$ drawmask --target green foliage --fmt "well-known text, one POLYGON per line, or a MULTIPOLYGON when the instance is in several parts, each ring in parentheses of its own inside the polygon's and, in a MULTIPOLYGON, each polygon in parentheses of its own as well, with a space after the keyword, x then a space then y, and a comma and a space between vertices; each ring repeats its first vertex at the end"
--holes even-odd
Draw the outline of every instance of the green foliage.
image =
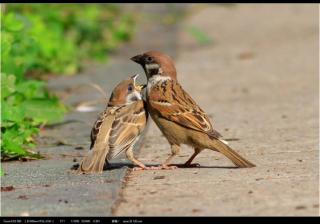
POLYGON ((213 39, 204 32, 198 28, 196 27, 189 27, 187 31, 188 31, 191 36, 196 39, 196 40, 199 44, 204 45, 211 44, 213 40, 211 40, 213 39))
POLYGON ((1 144, 1 159, 9 159, 25 157, 39 158, 38 154, 33 153, 29 149, 35 146, 34 138, 39 132, 39 126, 61 121, 66 109, 59 101, 59 99, 48 92, 43 81, 33 79, 29 77, 40 79, 45 74, 60 74, 69 75, 74 74, 80 70, 84 61, 93 60, 104 60, 110 52, 117 48, 121 42, 129 40, 132 34, 134 21, 132 16, 125 14, 116 6, 108 4, 6 4, 5 12, 1 12, 1 131, 2 135, 1 144))
MULTIPOLYGON (((118 7, 108 4, 9 4, 3 17, 2 30, 4 48, 14 43, 12 51, 13 55, 22 55, 11 60, 18 62, 24 61, 27 71, 47 72, 61 74, 75 74, 81 67, 82 61, 86 59, 105 59, 108 53, 117 48, 121 42, 129 40, 133 31, 134 20, 132 16, 123 13, 118 7)), ((13 67, 11 73, 17 75, 25 72, 21 68, 13 67)), ((13 63, 9 61, 3 66, 9 66, 13 63)))
POLYGON ((2 159, 11 159, 19 157, 24 157, 37 158, 40 156, 24 149, 35 147, 33 136, 38 134, 39 130, 38 126, 41 124, 49 124, 54 122, 61 121, 66 110, 56 97, 50 95, 45 89, 43 81, 29 80, 24 80, 19 83, 14 75, 8 75, 5 73, 1 73, 1 126, 2 138, 1 147, 2 159))

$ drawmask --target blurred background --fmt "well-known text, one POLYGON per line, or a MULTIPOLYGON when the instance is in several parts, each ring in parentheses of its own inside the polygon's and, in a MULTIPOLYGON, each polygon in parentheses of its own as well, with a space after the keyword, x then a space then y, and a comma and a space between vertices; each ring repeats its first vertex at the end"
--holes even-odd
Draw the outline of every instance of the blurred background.
MULTIPOLYGON (((72 163, 79 161, 86 152, 90 143, 89 134, 93 123, 104 108, 114 86, 122 80, 139 72, 139 82, 146 82, 143 70, 128 58, 149 50, 158 50, 170 55, 175 61, 178 73, 178 79, 184 88, 208 114, 216 129, 250 160, 257 164, 257 169, 234 171, 230 169, 182 169, 167 174, 166 178, 155 179, 152 171, 143 175, 133 174, 132 180, 122 195, 128 203, 123 202, 112 214, 121 215, 246 215, 317 215, 319 210, 318 129, 319 96, 319 6, 315 4, 1 4, 1 168, 3 200, 2 215, 28 214, 35 215, 92 215, 111 214, 112 201, 117 199, 120 182, 126 173, 125 168, 106 172, 100 177, 77 177, 66 174, 72 163), (85 195, 86 206, 76 206, 84 199, 78 196, 80 191, 85 195), (66 183, 73 184, 73 193, 69 192, 66 183), (161 184, 152 184, 156 181, 166 181, 161 184), (101 187, 100 182, 110 181, 101 187)), ((150 119, 151 124, 138 158, 147 163, 160 163, 169 152, 167 143, 150 119)), ((229 166, 225 160, 206 152, 196 158, 203 164, 229 166)), ((186 146, 177 161, 183 162, 193 150, 186 146)))
POLYGON ((1 19, 1 68, 2 92, 1 96, 2 110, 2 142, 1 147, 2 159, 13 159, 30 156, 40 156, 28 153, 27 149, 35 146, 33 137, 39 133, 39 126, 61 121, 67 110, 60 100, 46 89, 46 80, 59 76, 75 75, 92 62, 106 62, 113 52, 118 49, 121 44, 130 40, 133 34, 136 23, 135 14, 122 10, 120 5, 98 4, 2 4, 1 19))
MULTIPOLYGON (((2 135, 1 160, 41 158, 40 154, 34 154, 30 149, 34 148, 36 144, 35 138, 39 133, 41 127, 62 121, 69 108, 52 91, 48 91, 47 82, 60 76, 74 76, 97 65, 108 64, 110 60, 118 55, 130 57, 136 48, 140 52, 152 49, 168 51, 174 56, 175 52, 172 46, 176 47, 177 25, 186 14, 187 5, 166 4, 41 4, 1 4, 1 73, 2 87, 1 91, 2 115, 1 131, 2 135)), ((211 41, 210 37, 196 27, 192 26, 186 31, 201 44, 206 44, 211 41)), ((110 81, 119 82, 118 78, 110 81)))

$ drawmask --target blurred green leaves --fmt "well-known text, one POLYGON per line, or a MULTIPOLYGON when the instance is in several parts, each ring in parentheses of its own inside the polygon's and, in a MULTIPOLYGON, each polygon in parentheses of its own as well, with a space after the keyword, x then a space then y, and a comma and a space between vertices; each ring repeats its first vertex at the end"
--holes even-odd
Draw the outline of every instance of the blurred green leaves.
POLYGON ((1 131, 2 135, 1 144, 1 159, 32 158, 39 158, 39 155, 29 150, 35 145, 34 137, 39 133, 39 125, 49 124, 61 121, 66 111, 65 107, 60 103, 58 98, 49 93, 46 89, 46 83, 40 79, 46 74, 72 75, 80 70, 84 61, 105 60, 110 52, 118 48, 121 43, 130 39, 134 28, 134 20, 131 14, 126 14, 117 6, 110 4, 6 4, 5 11, 1 11, 1 131), (38 79, 30 79, 31 77, 38 79))
POLYGON ((42 124, 48 124, 61 121, 66 110, 64 106, 59 101, 55 96, 51 96, 46 90, 42 81, 30 80, 22 80, 19 82, 14 75, 8 75, 5 73, 1 73, 1 130, 2 134, 1 151, 1 156, 2 160, 13 159, 20 157, 38 158, 40 156, 24 149, 27 148, 31 148, 35 145, 33 137, 35 135, 39 132, 38 126, 42 124))
MULTIPOLYGON (((82 62, 85 60, 101 60, 106 59, 108 54, 119 46, 122 42, 130 39, 132 35, 134 27, 134 18, 130 15, 124 13, 116 6, 109 4, 8 4, 4 15, 1 33, 4 39, 2 44, 4 48, 3 57, 7 56, 10 46, 11 46, 11 53, 16 56, 14 62, 10 63, 10 59, 3 66, 24 62, 28 72, 64 74, 73 74, 82 68, 82 62)), ((11 69, 20 71, 12 71, 19 74, 24 73, 23 69, 15 68, 11 69)))
POLYGON ((188 27, 187 31, 200 45, 204 45, 211 44, 213 41, 214 40, 203 31, 196 27, 192 26, 193 27, 188 27))

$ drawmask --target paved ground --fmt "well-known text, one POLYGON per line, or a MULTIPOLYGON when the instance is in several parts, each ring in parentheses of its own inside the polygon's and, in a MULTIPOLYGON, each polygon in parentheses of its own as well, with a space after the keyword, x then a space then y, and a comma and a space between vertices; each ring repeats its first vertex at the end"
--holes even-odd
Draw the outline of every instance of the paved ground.
MULTIPOLYGON (((14 191, 1 192, 2 215, 69 215, 73 216, 136 215, 313 215, 319 215, 318 116, 318 22, 318 5, 250 5, 215 6, 195 5, 191 7, 189 16, 177 27, 172 23, 180 13, 175 6, 143 5, 130 6, 138 12, 143 11, 140 15, 143 20, 135 39, 132 43, 124 46, 108 64, 92 67, 79 76, 52 80, 49 86, 63 97, 71 105, 101 97, 96 91, 81 85, 92 81, 104 86, 108 94, 117 82, 133 72, 144 73, 139 66, 126 60, 132 55, 151 49, 157 49, 168 53, 176 59, 180 82, 214 121, 214 125, 230 142, 234 148, 258 166, 251 169, 234 169, 230 161, 215 153, 206 150, 198 156, 195 162, 202 164, 200 168, 180 169, 169 171, 155 171, 133 172, 127 169, 127 162, 121 158, 114 162, 114 169, 107 171, 100 176, 95 175, 75 176, 67 173, 75 158, 79 161, 89 146, 89 131, 98 111, 86 113, 72 112, 66 118, 66 123, 46 129, 42 134, 40 151, 47 155, 49 159, 25 163, 13 162, 1 164, 8 175, 2 178, 1 186, 14 186, 14 191), (187 31, 193 26, 203 29, 213 40, 212 44, 201 46, 187 31), (81 146, 84 150, 75 150, 81 146), (66 98, 66 91, 71 93, 66 98)), ((169 146, 155 125, 151 122, 139 158, 147 164, 159 164, 169 155, 169 146)), ((192 152, 189 147, 184 147, 180 156, 175 159, 175 163, 185 162, 192 152)), ((105 107, 100 103, 99 110, 105 107)))
MULTIPOLYGON (((96 105, 97 111, 82 113, 74 110, 66 116, 64 123, 50 127, 46 127, 41 133, 39 151, 48 159, 29 162, 13 162, 1 163, 6 175, 1 180, 1 187, 15 187, 12 191, 1 191, 1 216, 17 216, 21 215, 42 216, 105 216, 110 215, 122 184, 123 179, 127 171, 128 162, 123 156, 112 162, 114 169, 106 171, 101 175, 74 175, 69 172, 71 166, 81 160, 82 156, 86 153, 90 143, 89 136, 92 125, 96 118, 98 113, 106 107, 102 102, 96 105)), ((49 86, 51 90, 56 92, 64 101, 68 105, 74 108, 81 103, 98 99, 102 96, 91 87, 85 85, 91 82, 100 84, 106 91, 109 97, 114 85, 134 73, 136 66, 129 58, 148 49, 153 46, 174 55, 175 51, 177 28, 175 24, 168 24, 158 19, 163 15, 169 18, 177 16, 181 9, 176 9, 172 6, 163 5, 155 8, 150 5, 137 4, 139 5, 126 5, 128 9, 132 9, 139 13, 140 23, 133 41, 123 46, 112 58, 108 63, 101 65, 92 65, 84 72, 76 76, 56 78, 50 81, 49 86), (149 38, 144 33, 152 35, 160 33, 161 38, 155 41, 149 38)), ((139 78, 141 82, 145 79, 143 75, 139 78)), ((142 143, 136 146, 137 150, 142 143)))
MULTIPOLYGON (((245 169, 233 169, 232 163, 219 154, 208 151, 201 153, 194 161, 202 164, 200 168, 179 169, 171 171, 130 172, 114 213, 116 215, 145 215, 149 216, 198 215, 319 215, 319 172, 318 85, 319 41, 318 30, 318 5, 296 5, 276 4, 254 5, 249 4, 226 7, 214 6, 206 7, 202 5, 193 7, 190 16, 185 20, 178 39, 179 47, 177 61, 178 77, 182 85, 214 120, 214 125, 225 138, 239 139, 230 142, 232 147, 256 164, 257 168, 245 169), (191 25, 203 29, 214 40, 212 45, 200 46, 185 32, 191 25)), ((148 131, 145 143, 140 153, 139 159, 152 164, 160 164, 169 154, 169 145, 156 126, 152 123, 148 131)), ((193 152, 190 148, 184 147, 180 156, 175 159, 175 163, 184 163, 193 152)))

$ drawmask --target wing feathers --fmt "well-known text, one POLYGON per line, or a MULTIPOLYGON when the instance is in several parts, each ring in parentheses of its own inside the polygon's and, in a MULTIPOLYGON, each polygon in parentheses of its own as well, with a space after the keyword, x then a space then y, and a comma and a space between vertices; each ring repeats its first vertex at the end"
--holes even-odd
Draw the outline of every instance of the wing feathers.
POLYGON ((143 130, 146 124, 146 119, 147 119, 144 107, 143 101, 138 101, 138 102, 122 109, 122 110, 118 112, 117 116, 117 120, 119 120, 119 125, 113 126, 110 135, 111 137, 109 142, 110 148, 110 152, 108 156, 108 160, 114 158, 124 151, 130 147, 132 147, 135 142, 137 138, 143 130))
POLYGON ((105 112, 101 115, 95 123, 91 133, 92 144, 92 149, 82 161, 77 172, 85 173, 98 172, 102 172, 104 165, 106 159, 111 159, 117 156, 122 152, 133 146, 138 137, 146 125, 147 115, 145 111, 143 101, 137 101, 137 102, 124 106, 116 108, 114 107, 108 107, 105 112))
POLYGON ((106 157, 109 152, 109 134, 115 117, 114 115, 109 113, 104 118, 100 126, 99 131, 99 132, 96 137, 94 145, 92 149, 82 161, 80 164, 78 171, 82 173, 102 172, 106 157))
POLYGON ((170 81, 171 82, 166 81, 167 88, 165 89, 168 91, 159 91, 162 89, 158 86, 155 86, 150 93, 148 102, 160 115, 162 117, 166 119, 177 123, 183 126, 199 131, 206 133, 211 137, 219 138, 221 136, 218 132, 214 130, 209 120, 209 119, 205 113, 188 94, 188 93, 184 91, 179 83, 174 80, 170 81))

